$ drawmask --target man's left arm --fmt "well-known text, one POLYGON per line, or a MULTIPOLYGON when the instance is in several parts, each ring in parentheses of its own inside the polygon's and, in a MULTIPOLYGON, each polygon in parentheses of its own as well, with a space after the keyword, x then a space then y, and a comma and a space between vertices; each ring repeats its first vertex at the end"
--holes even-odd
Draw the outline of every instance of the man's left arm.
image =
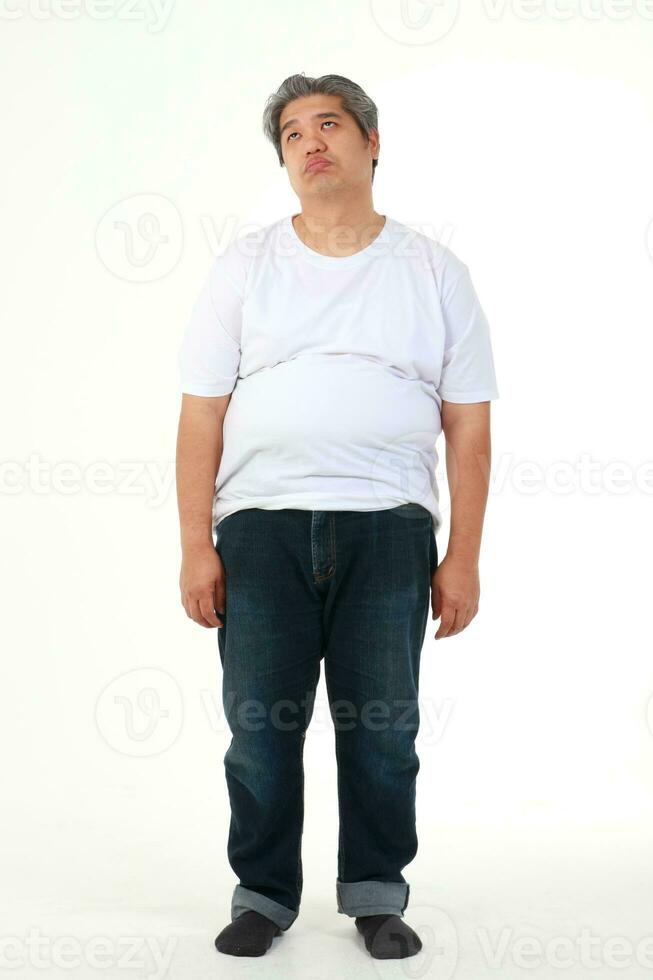
POLYGON ((445 343, 438 389, 441 403, 440 414, 446 445, 446 463, 451 505, 451 524, 447 553, 432 577, 432 603, 434 618, 441 619, 435 638, 439 639, 455 635, 465 629, 478 612, 480 590, 478 566, 482 531, 489 486, 490 460, 490 402, 499 397, 489 325, 475 290, 468 267, 445 251, 451 261, 443 265, 440 285, 442 314, 445 331, 445 343))
POLYGON ((490 401, 459 403, 443 400, 441 411, 442 426, 446 447, 446 463, 451 509, 449 542, 447 552, 432 578, 432 610, 434 619, 442 618, 434 638, 439 639, 459 633, 468 625, 478 612, 480 587, 478 566, 483 525, 488 494, 491 459, 490 422, 490 401))

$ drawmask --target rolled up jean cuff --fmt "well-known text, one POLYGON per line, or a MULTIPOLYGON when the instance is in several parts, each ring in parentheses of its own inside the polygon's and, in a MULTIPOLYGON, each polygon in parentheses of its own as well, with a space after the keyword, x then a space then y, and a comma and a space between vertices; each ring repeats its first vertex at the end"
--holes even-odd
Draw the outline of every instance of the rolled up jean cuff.
POLYGON ((355 882, 342 882, 338 879, 336 884, 338 912, 351 916, 364 916, 382 914, 396 914, 403 918, 403 913, 408 903, 410 888, 409 883, 403 882, 386 882, 370 880, 355 882))
POLYGON ((251 910, 258 912, 277 924, 281 929, 286 930, 297 917, 299 913, 259 893, 238 884, 235 888, 232 896, 231 911, 232 921, 244 913, 251 910))

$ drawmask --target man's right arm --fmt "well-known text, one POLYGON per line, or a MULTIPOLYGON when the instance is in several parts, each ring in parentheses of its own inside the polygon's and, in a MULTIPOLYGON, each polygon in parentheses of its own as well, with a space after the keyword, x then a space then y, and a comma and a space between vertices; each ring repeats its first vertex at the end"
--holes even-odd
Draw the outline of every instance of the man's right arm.
POLYGON ((222 626, 223 622, 214 611, 225 612, 225 577, 222 563, 213 543, 212 528, 212 509, 215 484, 223 449, 223 420, 232 395, 205 397, 183 393, 179 423, 176 452, 176 480, 182 554, 180 581, 181 600, 189 618, 208 628, 222 626))
POLYGON ((225 611, 225 577, 221 559, 213 543, 212 530, 212 513, 215 484, 223 451, 223 423, 232 393, 238 380, 241 354, 242 315, 250 257, 236 238, 221 255, 214 258, 194 305, 179 351, 180 386, 182 401, 176 454, 177 490, 181 533, 182 563, 180 582, 182 603, 189 617, 204 627, 221 627, 223 623, 216 613, 225 611))

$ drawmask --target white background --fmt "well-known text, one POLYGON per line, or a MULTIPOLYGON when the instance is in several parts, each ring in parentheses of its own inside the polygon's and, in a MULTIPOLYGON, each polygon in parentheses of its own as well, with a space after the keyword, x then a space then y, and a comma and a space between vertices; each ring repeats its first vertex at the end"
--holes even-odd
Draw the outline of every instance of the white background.
MULTIPOLYGON (((162 976, 145 943, 156 943, 174 979, 220 975, 377 976, 377 972, 438 978, 644 977, 653 965, 653 912, 651 881, 653 798, 653 669, 650 628, 653 478, 650 389, 653 246, 653 4, 579 0, 539 3, 374 1, 139 4, 2 0, 2 290, 2 523, 3 667, 0 710, 2 746, 2 953, 14 976, 105 976, 144 976, 162 976), (387 965, 370 959, 350 919, 336 912, 337 795, 333 737, 323 677, 306 747, 305 884, 300 918, 260 962, 217 955, 212 938, 228 921, 234 877, 227 863, 228 800, 222 760, 230 739, 222 714, 217 634, 189 622, 180 603, 174 452, 179 405, 176 354, 188 315, 214 255, 237 233, 301 209, 260 126, 264 102, 286 75, 343 73, 365 87, 380 109, 381 154, 374 187, 374 208, 446 242, 470 269, 491 327, 500 398, 492 404, 493 475, 482 548, 480 613, 463 634, 436 644, 431 619, 422 656, 418 857, 404 872, 412 887, 406 919, 425 941, 421 956, 387 965), (104 953, 92 964, 92 941, 104 936, 104 953), (38 962, 29 934, 43 938, 38 962)), ((439 475, 446 527, 438 537, 440 559, 446 554, 447 490, 444 468, 439 475)))

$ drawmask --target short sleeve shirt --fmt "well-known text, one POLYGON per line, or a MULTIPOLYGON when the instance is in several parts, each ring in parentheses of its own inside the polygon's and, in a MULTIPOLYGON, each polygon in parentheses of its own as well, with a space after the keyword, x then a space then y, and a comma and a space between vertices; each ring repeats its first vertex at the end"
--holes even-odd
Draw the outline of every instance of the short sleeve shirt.
POLYGON ((429 510, 435 533, 442 525, 436 476, 442 400, 467 404, 499 398, 488 322, 477 296, 468 268, 448 247, 388 216, 380 234, 365 248, 348 257, 325 256, 308 247, 296 233, 290 215, 233 241, 213 260, 187 324, 179 351, 180 392, 208 397, 231 395, 223 426, 223 449, 213 497, 213 524, 242 508, 345 510, 378 510, 413 502, 429 510))

